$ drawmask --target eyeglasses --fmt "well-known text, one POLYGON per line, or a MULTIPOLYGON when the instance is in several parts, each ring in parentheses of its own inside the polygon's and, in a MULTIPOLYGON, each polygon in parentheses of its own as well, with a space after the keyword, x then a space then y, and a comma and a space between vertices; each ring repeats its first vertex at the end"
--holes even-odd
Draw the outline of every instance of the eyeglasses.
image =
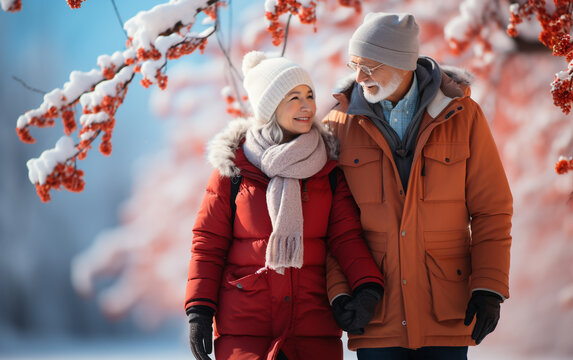
POLYGON ((358 64, 354 62, 348 62, 346 66, 352 70, 352 71, 356 71, 359 69, 365 74, 369 76, 371 76, 373 71, 377 69, 382 66, 384 64, 380 64, 372 68, 370 68, 364 65, 358 64))

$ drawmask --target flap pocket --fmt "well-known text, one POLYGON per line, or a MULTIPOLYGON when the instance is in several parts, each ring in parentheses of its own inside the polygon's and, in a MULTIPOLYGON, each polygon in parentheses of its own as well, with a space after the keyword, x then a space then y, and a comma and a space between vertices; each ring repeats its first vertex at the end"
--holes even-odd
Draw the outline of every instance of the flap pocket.
POLYGON ((379 148, 371 147, 351 147, 342 149, 340 153, 339 160, 340 165, 344 172, 348 185, 355 200, 359 206, 366 203, 381 203, 383 200, 382 177, 382 152, 379 148))
POLYGON ((451 165, 461 161, 466 160, 469 156, 469 143, 447 143, 439 144, 435 144, 428 144, 425 146, 423 151, 424 157, 437 161, 445 165, 451 165))
POLYGON ((471 266, 470 257, 465 248, 459 248, 451 250, 439 249, 426 251, 426 264, 428 271, 428 276, 430 281, 432 300, 432 307, 437 320, 442 321, 458 319, 463 319, 470 294, 469 287, 469 277, 471 273, 471 266))
POLYGON ((427 250, 427 259, 426 261, 428 270, 436 277, 450 281, 460 281, 467 280, 471 272, 471 266, 469 254, 464 250, 462 255, 462 249, 454 251, 448 251, 442 254, 439 253, 443 250, 427 250))
POLYGON ((378 148, 355 147, 357 148, 348 149, 340 154, 339 160, 340 164, 344 166, 354 167, 358 167, 372 162, 380 160, 381 152, 378 148))
POLYGON ((266 276, 266 272, 259 273, 254 273, 238 278, 237 278, 231 273, 227 273, 226 280, 227 284, 233 287, 246 291, 258 290, 266 286, 266 282, 265 280, 266 276))

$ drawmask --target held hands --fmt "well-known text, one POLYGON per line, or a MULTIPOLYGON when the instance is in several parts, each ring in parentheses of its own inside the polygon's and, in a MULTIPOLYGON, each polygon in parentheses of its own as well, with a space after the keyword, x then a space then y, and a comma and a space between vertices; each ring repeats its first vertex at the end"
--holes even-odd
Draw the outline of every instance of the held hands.
POLYGON ((189 336, 190 346, 194 356, 198 360, 208 360, 212 359, 208 356, 212 351, 212 335, 213 331, 212 327, 214 310, 208 307, 197 305, 188 309, 188 318, 190 326, 190 332, 189 336))
POLYGON ((471 336, 475 341, 477 346, 489 333, 493 332, 497 325, 500 315, 500 305, 503 301, 501 297, 495 293, 489 291, 477 290, 472 293, 472 296, 468 303, 464 324, 469 327, 476 314, 476 322, 471 336))
POLYGON ((377 284, 364 284, 355 290, 353 297, 346 295, 338 296, 333 302, 332 306, 335 320, 341 329, 351 334, 364 334, 364 328, 370 321, 373 318, 377 304, 382 299, 383 293, 383 288, 377 284))

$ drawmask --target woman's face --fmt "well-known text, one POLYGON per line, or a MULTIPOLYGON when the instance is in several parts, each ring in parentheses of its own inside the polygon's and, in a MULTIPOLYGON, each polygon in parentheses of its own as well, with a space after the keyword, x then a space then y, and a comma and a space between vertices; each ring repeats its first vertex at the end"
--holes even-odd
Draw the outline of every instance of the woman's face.
POLYGON ((306 85, 298 85, 289 92, 279 104, 275 112, 279 126, 283 129, 284 141, 287 142, 291 140, 299 134, 307 133, 311 129, 316 111, 316 106, 313 91, 306 85))

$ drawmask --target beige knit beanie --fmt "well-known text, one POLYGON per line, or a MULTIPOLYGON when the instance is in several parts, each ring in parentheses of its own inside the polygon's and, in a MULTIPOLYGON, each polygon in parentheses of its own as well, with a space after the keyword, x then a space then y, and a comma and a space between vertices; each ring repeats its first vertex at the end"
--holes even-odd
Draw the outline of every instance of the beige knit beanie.
POLYGON ((269 57, 264 53, 260 51, 251 51, 244 56, 242 66, 244 77, 243 85, 245 89, 254 112, 255 120, 261 125, 267 123, 276 109, 278 105, 290 90, 299 85, 308 85, 314 93, 313 83, 308 73, 301 67, 297 64, 283 57, 269 57))

